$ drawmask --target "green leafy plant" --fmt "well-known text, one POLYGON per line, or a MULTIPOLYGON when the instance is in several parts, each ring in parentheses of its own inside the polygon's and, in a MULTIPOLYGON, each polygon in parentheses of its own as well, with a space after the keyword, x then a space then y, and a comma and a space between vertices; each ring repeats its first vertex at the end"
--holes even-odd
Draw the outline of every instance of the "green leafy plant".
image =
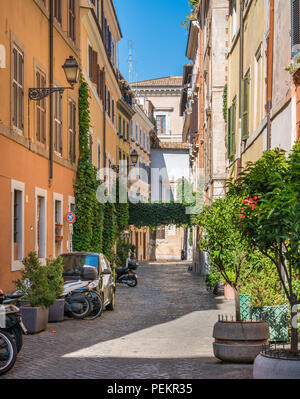
POLYGON ((50 291, 55 294, 56 300, 60 297, 63 292, 64 288, 64 280, 62 275, 63 273, 63 264, 62 257, 58 256, 57 258, 53 259, 47 259, 45 269, 49 287, 50 291))
POLYGON ((244 279, 252 272, 251 255, 247 242, 241 232, 236 226, 234 222, 239 215, 239 211, 241 204, 241 198, 232 196, 218 199, 209 206, 206 206, 197 218, 197 222, 203 228, 202 237, 200 241, 200 246, 202 250, 207 252, 210 264, 217 268, 223 281, 227 283, 233 288, 235 295, 235 300, 236 320, 241 321, 240 306, 240 297, 239 293, 242 285, 241 275, 244 279))
POLYGON ((21 273, 21 279, 15 280, 14 283, 20 293, 24 295, 23 299, 29 302, 31 307, 36 307, 43 306, 47 308, 54 304, 57 298, 57 290, 53 289, 53 285, 49 283, 49 278, 52 276, 48 274, 48 268, 41 265, 40 261, 37 256, 36 252, 30 252, 27 257, 24 258, 22 262, 24 266, 24 268, 21 273))
POLYGON ((300 68, 300 59, 299 57, 295 63, 291 63, 288 67, 285 68, 285 71, 289 72, 291 76, 292 75, 300 68))
POLYGON ((199 0, 188 0, 189 6, 191 9, 191 10, 188 14, 185 19, 181 24, 183 26, 187 29, 188 29, 190 21, 194 19, 194 14, 198 4, 199 4, 199 0))
POLYGON ((99 182, 97 179, 97 173, 96 169, 91 162, 89 143, 90 112, 89 107, 89 91, 88 86, 83 77, 81 77, 79 92, 79 156, 76 180, 74 186, 74 190, 76 205, 76 220, 74 225, 73 242, 74 251, 90 251, 99 246, 95 236, 93 239, 93 234, 96 231, 97 236, 100 237, 100 232, 98 235, 98 229, 100 225, 95 225, 95 219, 100 219, 99 213, 101 208, 97 209, 96 197, 96 192, 99 182))
MULTIPOLYGON (((235 190, 245 193, 245 200, 239 218, 239 225, 251 248, 258 250, 272 261, 277 270, 283 289, 291 308, 291 320, 295 320, 297 316, 297 304, 300 298, 300 292, 295 290, 294 277, 299 275, 300 263, 300 143, 296 143, 287 160, 280 150, 274 150, 264 153, 262 159, 251 165, 243 175, 236 183, 235 190), (258 176, 262 178, 262 183, 258 176)), ((298 349, 298 341, 297 328, 292 325, 291 352, 296 353, 298 349)))

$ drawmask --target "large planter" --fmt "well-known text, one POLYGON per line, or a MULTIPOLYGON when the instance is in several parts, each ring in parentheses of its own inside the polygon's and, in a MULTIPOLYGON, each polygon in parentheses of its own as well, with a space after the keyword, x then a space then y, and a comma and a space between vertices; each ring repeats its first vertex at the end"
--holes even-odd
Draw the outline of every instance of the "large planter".
POLYGON ((28 332, 28 333, 33 334, 44 330, 47 328, 48 318, 48 309, 44 307, 31 307, 27 305, 20 308, 20 312, 21 314, 22 320, 28 332))
POLYGON ((261 350, 263 344, 267 344, 269 336, 269 330, 268 325, 264 322, 230 322, 220 321, 215 324, 213 332, 213 336, 215 340, 213 347, 215 357, 225 362, 242 363, 252 363, 261 350))
POLYGON ((259 354, 256 358, 254 363, 253 372, 253 378, 256 379, 300 379, 300 359, 296 360, 286 359, 280 359, 259 354))
POLYGON ((279 306, 275 306, 255 307, 250 307, 250 317, 255 320, 261 320, 265 321, 268 325, 270 330, 270 341, 285 342, 289 341, 288 330, 288 309, 286 305, 279 306))
POLYGON ((65 300, 63 299, 57 299, 55 303, 49 308, 48 321, 51 322, 59 322, 64 320, 64 312, 65 300))

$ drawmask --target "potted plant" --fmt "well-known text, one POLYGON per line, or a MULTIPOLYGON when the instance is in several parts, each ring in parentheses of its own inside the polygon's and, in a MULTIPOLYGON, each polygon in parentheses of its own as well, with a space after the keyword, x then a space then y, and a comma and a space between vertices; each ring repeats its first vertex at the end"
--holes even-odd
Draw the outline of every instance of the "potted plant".
POLYGON ((269 335, 269 330, 267 324, 261 321, 253 323, 248 321, 242 320, 240 305, 240 288, 242 284, 241 275, 245 279, 250 275, 253 269, 252 260, 252 254, 240 229, 236 227, 235 221, 239 216, 239 211, 241 200, 237 197, 232 196, 218 199, 209 206, 206 206, 197 219, 203 230, 202 238, 200 242, 201 249, 207 252, 210 263, 217 268, 223 280, 233 288, 235 299, 235 319, 227 317, 221 319, 215 324, 213 334, 216 342, 213 343, 214 353, 217 358, 224 361, 243 363, 253 362, 255 358, 260 352, 262 342, 267 343, 269 335))
POLYGON ((62 276, 63 270, 62 258, 60 256, 55 259, 51 260, 47 260, 46 268, 46 272, 48 280, 50 291, 54 293, 56 300, 54 304, 49 307, 49 311, 48 320, 50 322, 58 322, 64 320, 64 306, 65 302, 64 299, 60 299, 61 294, 63 293, 64 285, 64 281, 62 276))
POLYGON ((23 260, 24 269, 22 271, 21 279, 16 280, 15 282, 18 292, 24 295, 23 299, 28 303, 20 308, 22 319, 29 333, 35 333, 43 330, 47 327, 48 317, 48 309, 56 300, 55 292, 52 292, 49 286, 46 267, 42 266, 35 252, 30 252, 23 260))
POLYGON ((248 164, 246 169, 232 187, 233 192, 242 191, 247 197, 251 197, 254 202, 253 206, 248 205, 244 207, 240 225, 251 248, 259 251, 270 259, 276 268, 284 292, 290 306, 291 336, 291 343, 290 348, 283 348, 280 352, 269 349, 264 351, 256 358, 254 366, 254 378, 292 378, 300 375, 300 357, 298 345, 298 306, 300 299, 299 281, 300 277, 300 150, 300 143, 296 143, 287 159, 284 151, 277 149, 265 152, 260 160, 253 164, 248 164))

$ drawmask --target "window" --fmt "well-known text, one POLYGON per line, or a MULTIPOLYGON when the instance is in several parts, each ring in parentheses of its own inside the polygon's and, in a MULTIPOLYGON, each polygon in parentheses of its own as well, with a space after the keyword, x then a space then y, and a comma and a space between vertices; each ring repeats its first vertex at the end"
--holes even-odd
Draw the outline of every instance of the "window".
POLYGON ((68 19, 68 34, 71 39, 75 42, 76 34, 76 11, 75 6, 76 0, 69 0, 68 19))
POLYGON ((115 119, 115 104, 113 99, 112 102, 112 121, 114 125, 115 119))
POLYGON ((139 135, 139 127, 137 123, 136 124, 136 140, 138 143, 139 135))
POLYGON ((140 132, 139 141, 140 146, 142 146, 142 128, 140 128, 140 132))
POLYGON ((108 114, 110 118, 111 115, 111 97, 109 89, 108 89, 106 85, 106 111, 108 114))
POLYGON ((101 167, 101 145, 99 139, 97 142, 97 165, 99 171, 101 167))
POLYGON ((249 136, 249 100, 250 76, 250 72, 248 72, 245 76, 242 83, 242 140, 246 140, 249 136))
POLYGON ((131 138, 133 138, 133 121, 131 121, 130 124, 131 134, 131 138))
POLYGON ((90 154, 91 164, 93 161, 93 132, 91 129, 89 132, 89 146, 90 154))
POLYGON ((156 232, 156 238, 161 240, 165 240, 166 236, 165 231, 165 226, 159 226, 161 227, 157 227, 156 232))
POLYGON ((62 155, 62 144, 63 146, 62 139, 62 97, 60 93, 55 91, 54 96, 54 149, 58 154, 62 155))
POLYGON ((291 0, 291 32, 292 58, 294 58, 300 51, 300 0, 291 0))
POLYGON ((54 221, 53 230, 53 238, 54 242, 53 249, 53 256, 56 257, 62 253, 62 249, 63 247, 62 243, 63 239, 62 240, 63 234, 63 195, 59 194, 53 193, 53 217, 54 221))
POLYGON ((118 131, 120 136, 122 136, 122 119, 120 115, 119 116, 119 120, 118 131))
POLYGON ((158 134, 165 134, 166 132, 166 116, 164 115, 160 115, 156 117, 157 121, 157 128, 158 134))
POLYGON ((237 30, 237 5, 236 0, 232 0, 232 38, 234 37, 237 30))
POLYGON ((126 134, 125 125, 125 121, 123 118, 123 136, 125 140, 126 138, 126 134))
POLYGON ((254 125, 253 129, 255 130, 259 125, 263 117, 263 90, 264 86, 263 81, 263 72, 262 49, 262 45, 260 45, 256 53, 255 58, 254 75, 255 73, 254 82, 254 125))
POLYGON ((60 25, 62 22, 62 4, 61 0, 54 0, 54 16, 60 25))
POLYGON ((91 46, 89 44, 88 47, 88 70, 89 76, 92 82, 98 85, 99 83, 99 77, 98 75, 99 71, 99 67, 97 63, 97 52, 93 50, 91 46))
POLYGON ((47 243, 46 245, 47 228, 46 223, 47 225, 47 208, 46 204, 47 198, 47 191, 42 189, 36 188, 35 191, 36 215, 36 252, 39 258, 46 258, 46 251, 47 243))
POLYGON ((76 162, 76 103, 72 100, 70 100, 69 103, 69 160, 74 163, 76 162))
MULTIPOLYGON (((36 102, 36 140, 41 143, 44 144, 46 143, 46 102, 45 97, 44 99, 37 101, 36 102)), ((46 86, 46 78, 44 74, 38 70, 36 72, 36 87, 39 88, 45 88, 46 86)))
POLYGON ((14 243, 17 244, 20 242, 21 236, 21 232, 22 224, 21 226, 22 208, 22 191, 16 190, 14 190, 14 216, 13 214, 14 226, 13 231, 14 243))
POLYGON ((144 130, 143 143, 143 147, 146 151, 146 133, 144 130))
POLYGON ((12 87, 13 91, 12 95, 13 99, 12 104, 12 118, 13 126, 17 128, 23 132, 24 127, 23 122, 24 124, 24 59, 23 54, 18 48, 14 46, 13 49, 13 74, 12 87))
POLYGON ((231 160, 235 153, 235 146, 236 126, 236 96, 235 98, 232 105, 228 110, 227 132, 227 148, 228 158, 231 160))
POLYGON ((128 141, 129 139, 129 123, 127 123, 126 128, 126 137, 128 141))

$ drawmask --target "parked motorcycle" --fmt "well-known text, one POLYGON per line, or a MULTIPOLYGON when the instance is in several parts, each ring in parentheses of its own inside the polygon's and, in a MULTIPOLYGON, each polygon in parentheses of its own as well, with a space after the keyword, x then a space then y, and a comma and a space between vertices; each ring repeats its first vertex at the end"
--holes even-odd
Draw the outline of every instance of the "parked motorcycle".
POLYGON ((138 263, 134 260, 130 260, 127 267, 120 267, 115 269, 116 273, 116 283, 122 284, 126 284, 130 287, 135 287, 137 284, 137 276, 134 270, 136 270, 138 266, 138 263))
POLYGON ((5 297, 2 291, 0 289, 0 374, 3 374, 10 370, 14 365, 17 357, 17 353, 21 350, 23 343, 23 333, 27 335, 27 331, 21 319, 19 308, 12 303, 18 301, 21 295, 9 297, 5 297))
POLYGON ((82 274, 80 280, 74 281, 66 281, 64 285, 64 291, 62 296, 65 300, 65 313, 77 319, 82 319, 88 316, 92 312, 93 308, 93 299, 88 288, 89 284, 96 279, 97 275, 97 268, 90 266, 84 266, 82 274))

